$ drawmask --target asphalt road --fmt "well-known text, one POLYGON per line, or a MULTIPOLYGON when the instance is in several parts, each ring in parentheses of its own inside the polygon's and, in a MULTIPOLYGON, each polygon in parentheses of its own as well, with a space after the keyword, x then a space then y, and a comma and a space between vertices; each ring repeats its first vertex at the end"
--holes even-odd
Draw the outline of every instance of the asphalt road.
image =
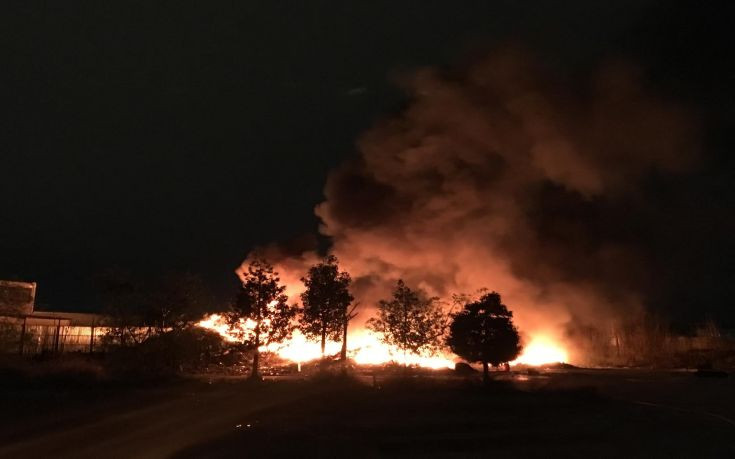
POLYGON ((254 386, 236 382, 220 382, 179 387, 171 391, 159 387, 160 397, 98 403, 63 413, 55 424, 45 424, 37 431, 32 430, 33 416, 4 434, 0 457, 110 458, 213 457, 255 457, 268 455, 267 442, 295 444, 278 450, 284 455, 308 455, 297 446, 321 439, 311 452, 318 456, 344 455, 352 442, 363 441, 361 430, 377 438, 362 451, 367 455, 481 455, 489 451, 485 437, 504 444, 505 455, 577 455, 615 456, 625 447, 636 457, 636 443, 645 438, 647 444, 639 456, 671 456, 672 451, 687 457, 701 450, 700 457, 733 457, 735 453, 735 378, 701 378, 685 372, 658 372, 638 370, 559 370, 534 375, 498 375, 520 391, 478 399, 476 394, 466 397, 438 389, 388 391, 371 387, 373 378, 366 378, 367 384, 344 389, 334 384, 284 380, 254 386), (428 451, 411 446, 459 441, 474 445, 470 450, 460 445, 444 451, 439 446, 428 451), (319 449, 339 429, 343 450, 319 449), (594 394, 591 402, 585 398, 552 395, 577 392, 594 394), (401 445, 399 449, 389 449, 381 439, 401 445), (394 438, 403 425, 415 427, 394 438), (650 429, 651 435, 635 437, 641 430, 650 429), (260 449, 251 450, 252 442, 258 442, 260 449), (445 437, 435 434, 433 429, 444 432, 445 437), (498 428, 504 416, 508 421, 498 428), (631 438, 629 445, 620 444, 631 438))
POLYGON ((163 395, 157 400, 129 400, 123 405, 112 403, 110 408, 101 410, 92 405, 82 409, 76 407, 71 414, 61 413, 56 414, 68 418, 52 429, 36 433, 30 432, 27 426, 23 426, 24 437, 0 446, 0 458, 42 458, 46 457, 63 458, 157 458, 168 457, 180 450, 223 434, 248 423, 248 415, 279 404, 287 404, 312 393, 315 387, 292 390, 272 384, 255 388, 248 384, 219 382, 210 387, 200 384, 194 384, 186 388, 177 387, 170 396, 163 395))
POLYGON ((735 376, 723 377, 698 377, 691 371, 656 371, 641 369, 575 369, 571 370, 548 370, 535 377, 524 378, 521 374, 511 378, 518 388, 536 388, 559 389, 590 388, 602 395, 622 402, 638 404, 681 413, 691 413, 693 418, 710 418, 717 419, 735 429, 735 376))

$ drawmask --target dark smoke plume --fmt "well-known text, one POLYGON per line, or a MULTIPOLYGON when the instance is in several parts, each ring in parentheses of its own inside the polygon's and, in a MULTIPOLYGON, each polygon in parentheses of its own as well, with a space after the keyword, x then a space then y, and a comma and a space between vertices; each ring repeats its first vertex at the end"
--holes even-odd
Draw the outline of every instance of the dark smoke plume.
MULTIPOLYGON (((584 83, 551 76, 520 51, 505 51, 460 70, 423 69, 404 82, 411 100, 403 112, 372 127, 358 142, 359 157, 332 172, 325 187, 326 200, 315 209, 323 224, 320 230, 333 240, 332 251, 355 279, 355 295, 368 309, 399 278, 441 297, 485 287, 501 292, 522 330, 559 334, 572 320, 587 323, 612 319, 643 307, 652 272, 636 241, 637 223, 631 210, 648 200, 643 185, 649 176, 684 173, 698 156, 696 123, 682 107, 657 97, 645 88, 637 69, 619 62, 608 63, 584 83)), ((299 256, 304 263, 313 259, 311 253, 299 256)), ((284 260, 292 270, 298 260, 284 260)))

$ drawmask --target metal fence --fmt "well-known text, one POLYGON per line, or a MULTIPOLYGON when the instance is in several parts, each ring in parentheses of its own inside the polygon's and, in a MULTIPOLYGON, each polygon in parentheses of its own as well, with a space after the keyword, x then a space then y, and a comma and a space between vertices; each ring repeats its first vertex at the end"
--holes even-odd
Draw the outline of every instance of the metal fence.
POLYGON ((21 318, 6 318, 0 319, 0 352, 26 354, 56 353, 65 352, 94 352, 105 342, 105 338, 109 332, 109 327, 91 326, 79 326, 71 325, 66 321, 59 319, 40 324, 25 320, 21 318))

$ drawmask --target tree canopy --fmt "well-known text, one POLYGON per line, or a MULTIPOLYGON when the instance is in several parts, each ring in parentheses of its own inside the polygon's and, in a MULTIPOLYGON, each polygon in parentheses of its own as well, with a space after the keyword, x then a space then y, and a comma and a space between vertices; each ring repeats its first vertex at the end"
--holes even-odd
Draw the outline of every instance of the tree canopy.
POLYGON ((320 338, 322 355, 324 355, 326 339, 336 340, 341 337, 346 340, 346 325, 350 318, 348 309, 354 297, 349 292, 351 277, 347 272, 339 271, 337 257, 329 256, 319 263, 311 267, 306 275, 302 280, 306 288, 301 297, 303 308, 300 323, 300 329, 308 338, 320 338))
POLYGON ((241 319, 251 322, 245 327, 235 327, 241 334, 243 343, 254 349, 253 365, 251 377, 257 378, 259 367, 259 346, 277 342, 282 342, 290 337, 294 327, 292 321, 297 312, 297 308, 288 304, 288 298, 285 294, 285 286, 281 284, 277 273, 267 261, 260 259, 255 259, 249 265, 246 272, 242 276, 242 283, 236 300, 232 307, 230 318, 231 323, 239 324, 241 319))
POLYGON ((427 351, 434 352, 440 347, 445 325, 445 317, 437 303, 437 298, 427 297, 423 291, 410 289, 403 281, 399 280, 394 291, 391 300, 380 300, 378 308, 378 317, 368 320, 368 327, 372 330, 381 334, 384 342, 391 345, 395 345, 405 353, 420 354, 427 351))
POLYGON ((146 309, 146 321, 155 327, 159 332, 180 330, 200 319, 206 312, 212 312, 212 301, 204 283, 200 277, 191 273, 168 273, 158 281, 148 301, 149 305, 146 309))
POLYGON ((466 303, 461 311, 451 315, 452 319, 446 343, 454 353, 469 362, 482 362, 487 377, 487 364, 495 366, 514 360, 519 354, 521 350, 519 334, 512 320, 512 312, 502 303, 500 293, 492 292, 483 295, 478 300, 466 303))

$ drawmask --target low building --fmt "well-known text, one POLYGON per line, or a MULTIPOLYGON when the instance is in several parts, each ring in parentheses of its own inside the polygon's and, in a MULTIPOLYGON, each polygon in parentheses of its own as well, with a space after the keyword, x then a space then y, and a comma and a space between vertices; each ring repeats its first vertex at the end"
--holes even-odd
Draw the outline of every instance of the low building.
POLYGON ((104 326, 104 316, 97 314, 51 311, 35 311, 36 283, 30 282, 4 281, 0 280, 0 349, 4 352, 16 352, 22 354, 33 354, 47 352, 93 352, 103 336, 107 334, 108 328, 104 326))

